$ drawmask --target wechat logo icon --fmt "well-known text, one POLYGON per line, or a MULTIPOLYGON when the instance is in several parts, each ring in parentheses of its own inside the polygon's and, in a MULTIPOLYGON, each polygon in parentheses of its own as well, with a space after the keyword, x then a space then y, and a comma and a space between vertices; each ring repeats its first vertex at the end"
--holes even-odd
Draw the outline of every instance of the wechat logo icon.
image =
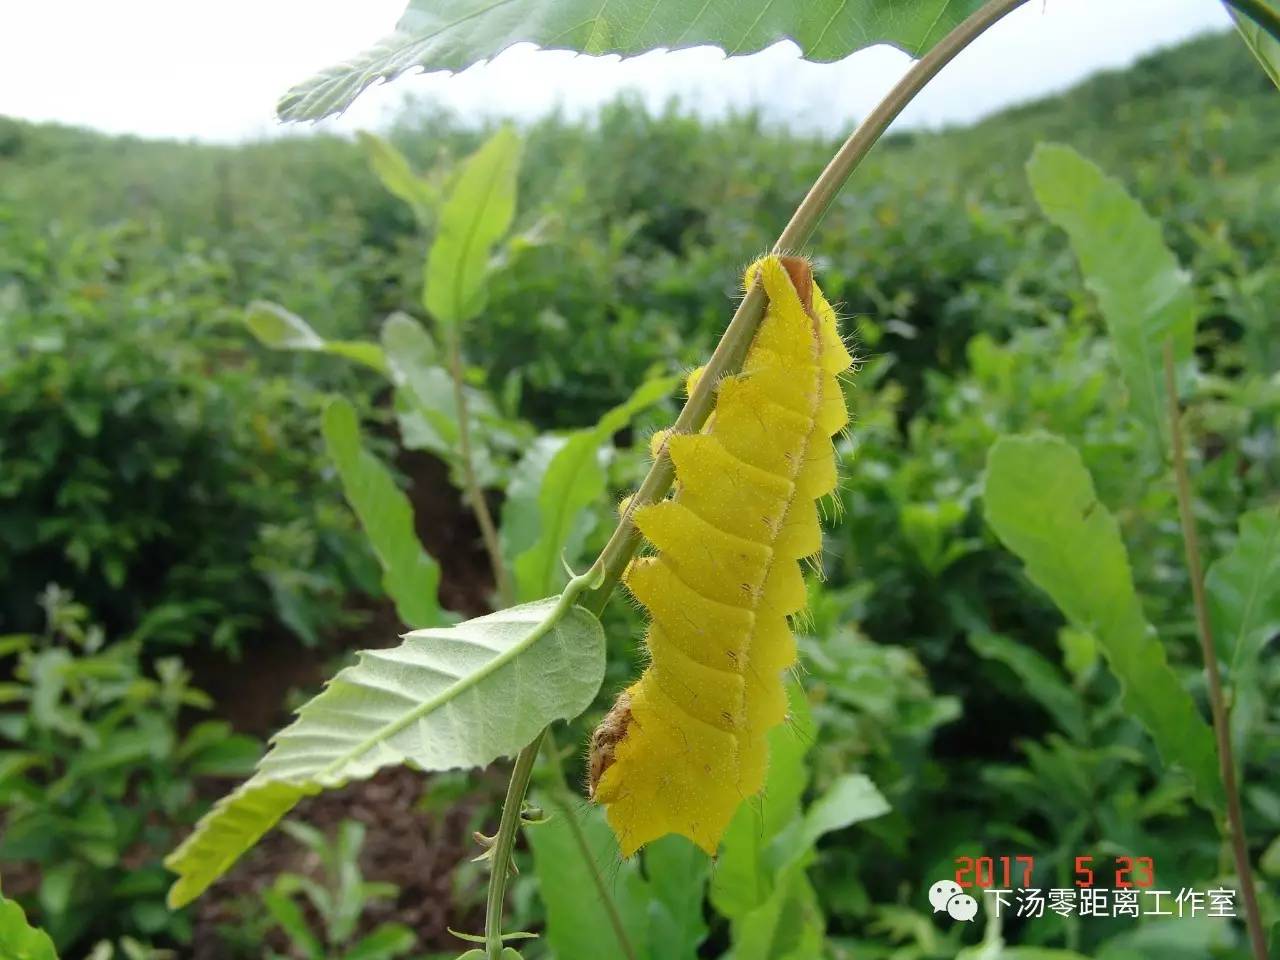
POLYGON ((953 880, 940 880, 932 885, 929 891, 929 901, 935 913, 946 912, 953 920, 972 923, 978 911, 978 906, 975 898, 963 892, 963 888, 953 880))

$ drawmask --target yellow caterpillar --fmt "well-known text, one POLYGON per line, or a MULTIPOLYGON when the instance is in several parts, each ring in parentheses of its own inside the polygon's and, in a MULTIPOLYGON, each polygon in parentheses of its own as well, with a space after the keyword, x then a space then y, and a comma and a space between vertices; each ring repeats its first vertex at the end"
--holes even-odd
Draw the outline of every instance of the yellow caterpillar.
POLYGON ((837 479, 832 438, 849 420, 837 377, 853 363, 838 333, 834 312, 814 282, 808 262, 800 258, 768 256, 747 268, 747 286, 759 276, 769 304, 740 374, 720 382, 713 414, 703 432, 666 439, 678 483, 673 497, 635 510, 634 522, 656 552, 631 562, 624 582, 651 616, 646 641, 651 663, 640 678, 621 695, 591 739, 590 784, 591 798, 604 805, 625 857, 666 833, 681 833, 712 854, 740 802, 761 789, 768 760, 765 734, 786 718, 786 699, 781 673, 795 662, 796 648, 787 618, 806 607, 806 593, 799 561, 817 555, 822 543, 815 500, 834 491, 837 479))

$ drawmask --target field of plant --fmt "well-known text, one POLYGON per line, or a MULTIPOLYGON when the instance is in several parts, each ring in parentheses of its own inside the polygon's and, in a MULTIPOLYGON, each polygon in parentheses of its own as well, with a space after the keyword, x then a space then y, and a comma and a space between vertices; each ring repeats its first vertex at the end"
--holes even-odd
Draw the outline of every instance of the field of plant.
POLYGON ((386 137, 292 136, 233 148, 144 141, 0 119, 0 944, 17 957, 47 957, 23 914, 64 958, 452 958, 492 921, 490 861, 506 876, 506 949, 527 959, 1192 960, 1251 957, 1239 896, 1230 920, 1182 910, 1181 891, 1238 890, 1180 514, 1175 453, 1181 440, 1224 689, 1248 854, 1272 951, 1280 937, 1280 662, 1272 645, 1280 625, 1280 95, 1236 35, 1210 35, 963 129, 889 134, 865 160, 804 249, 858 361, 840 380, 851 421, 834 439, 839 486, 822 501, 821 556, 806 568, 807 612, 793 619, 799 663, 786 673, 786 722, 770 730, 764 790, 739 806, 711 855, 674 833, 625 858, 601 804, 587 801, 591 733, 648 664, 645 609, 620 599, 593 607, 623 497, 639 487, 743 293, 743 269, 767 250, 838 143, 772 128, 751 114, 711 121, 622 99, 589 117, 483 129, 426 104, 407 109, 386 137), (379 742, 295 776, 321 741, 355 737, 374 688, 432 703, 449 691, 414 678, 399 635, 420 628, 422 650, 455 650, 525 621, 467 619, 553 597, 587 599, 476 681, 463 697, 379 742), (1138 893, 1165 889, 1167 916, 1089 916, 1081 890, 1123 888, 1131 869, 1138 893), (995 917, 983 886, 1066 891, 1072 908, 995 917), (981 907, 971 924, 931 905, 930 888, 961 873, 981 907), (447 246, 477 205, 487 205, 479 268, 447 246), (503 813, 509 762, 519 752, 530 792, 503 813), (258 769, 268 738, 315 696, 258 769), (193 834, 194 824, 233 789, 235 800, 193 834))

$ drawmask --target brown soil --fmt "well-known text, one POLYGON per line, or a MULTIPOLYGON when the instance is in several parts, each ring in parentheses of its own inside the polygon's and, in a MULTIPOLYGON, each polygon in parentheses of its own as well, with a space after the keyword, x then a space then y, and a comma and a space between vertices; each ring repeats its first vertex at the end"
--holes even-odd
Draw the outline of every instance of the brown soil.
MULTIPOLYGON (((371 779, 303 801, 290 816, 334 836, 338 823, 347 818, 364 822, 367 832, 359 863, 365 880, 395 883, 401 890, 395 899, 370 904, 361 920, 359 937, 387 921, 408 924, 419 935, 414 953, 466 949, 446 928, 475 931, 483 927, 483 890, 464 891, 466 903, 459 904, 454 882, 455 870, 479 851, 470 834, 498 799, 502 788, 499 778, 485 776, 464 800, 440 812, 426 812, 419 807, 427 777, 403 767, 384 770, 371 779)), ((281 872, 303 873, 321 879, 322 871, 315 855, 281 831, 274 831, 195 904, 193 960, 242 960, 228 943, 225 928, 241 928, 243 915, 261 916, 260 895, 281 872)), ((287 943, 278 932, 268 937, 267 945, 287 955, 287 943)), ((312 930, 323 929, 318 918, 311 914, 312 930)), ((484 873, 476 873, 476 884, 484 884, 484 873)), ((243 930, 252 938, 257 931, 243 930)))
MULTIPOLYGON (((501 775, 481 774, 465 797, 441 809, 423 809, 422 798, 430 776, 401 767, 382 771, 373 778, 303 801, 290 815, 333 836, 339 823, 348 817, 365 823, 367 832, 359 863, 366 880, 395 883, 401 890, 397 898, 372 904, 361 919, 361 934, 389 921, 408 924, 419 937, 415 953, 464 949, 445 927, 476 932, 483 927, 483 871, 474 872, 475 890, 458 890, 457 869, 480 851, 470 836, 502 799, 501 775)), ((283 628, 246 651, 238 662, 211 651, 194 656, 191 663, 197 685, 214 697, 216 713, 230 721, 237 730, 265 737, 288 721, 285 704, 292 690, 316 691, 330 673, 334 658, 347 650, 395 645, 403 629, 390 602, 380 599, 363 605, 369 619, 358 629, 335 637, 324 649, 306 648, 283 628)), ((430 454, 402 449, 396 465, 411 480, 407 492, 414 509, 417 533, 428 553, 441 561, 442 574, 439 596, 442 606, 468 617, 489 612, 494 582, 476 523, 458 491, 449 484, 446 465, 430 454)), ((220 930, 242 928, 245 917, 263 917, 260 895, 282 871, 321 876, 315 856, 283 832, 273 830, 194 906, 193 960, 240 960, 220 930)), ((268 938, 269 946, 287 955, 287 942, 277 932, 268 938)), ((323 929, 317 917, 311 916, 314 931, 323 929)))

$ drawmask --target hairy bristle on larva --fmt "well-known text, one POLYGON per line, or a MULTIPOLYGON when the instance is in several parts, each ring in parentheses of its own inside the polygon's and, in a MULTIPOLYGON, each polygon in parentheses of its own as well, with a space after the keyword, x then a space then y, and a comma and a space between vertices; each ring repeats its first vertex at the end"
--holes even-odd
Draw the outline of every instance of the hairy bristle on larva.
POLYGON ((667 447, 675 467, 677 486, 673 497, 635 510, 634 521, 654 551, 629 565, 625 584, 648 613, 648 668, 624 693, 625 709, 611 711, 609 727, 594 739, 609 756, 593 757, 591 794, 605 809, 625 857, 665 834, 679 832, 712 854, 740 802, 760 791, 768 764, 766 733, 786 719, 784 673, 797 662, 791 619, 804 611, 807 597, 800 565, 819 553, 821 542, 816 501, 833 492, 837 479, 832 438, 849 421, 838 377, 853 363, 837 330, 835 314, 815 283, 807 260, 769 256, 751 265, 746 276, 748 286, 759 277, 769 302, 740 374, 720 381, 713 413, 701 434, 670 436, 667 447))

